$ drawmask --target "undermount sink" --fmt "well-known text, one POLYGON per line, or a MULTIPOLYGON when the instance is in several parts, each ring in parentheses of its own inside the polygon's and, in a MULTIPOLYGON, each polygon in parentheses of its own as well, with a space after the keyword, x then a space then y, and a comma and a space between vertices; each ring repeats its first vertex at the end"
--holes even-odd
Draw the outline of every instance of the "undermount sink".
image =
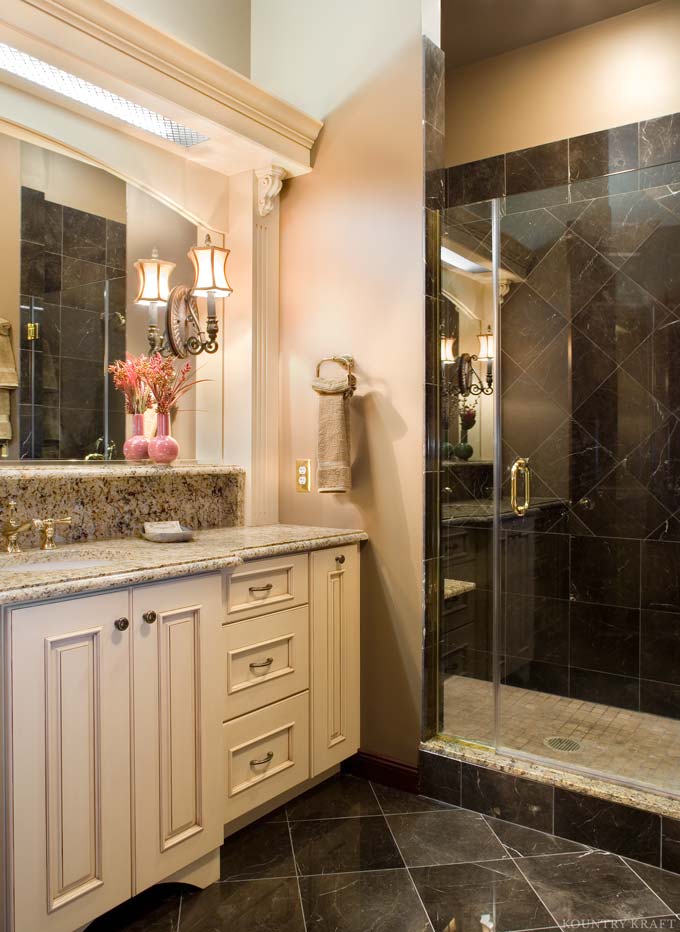
POLYGON ((47 557, 41 560, 14 560, 6 564, 0 557, 0 572, 10 572, 49 571, 74 570, 95 568, 107 565, 110 561, 93 558, 89 559, 85 558, 81 559, 53 558, 47 557))

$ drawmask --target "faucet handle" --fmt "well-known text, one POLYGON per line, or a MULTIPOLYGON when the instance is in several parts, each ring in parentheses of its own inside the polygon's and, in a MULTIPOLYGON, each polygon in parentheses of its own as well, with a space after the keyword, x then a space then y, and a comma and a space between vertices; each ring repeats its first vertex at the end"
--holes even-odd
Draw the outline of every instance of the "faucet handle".
POLYGON ((17 504, 14 499, 10 499, 7 503, 6 514, 2 523, 0 530, 2 537, 2 551, 9 553, 20 553, 21 549, 18 543, 18 535, 31 528, 31 521, 21 522, 17 519, 17 504))
POLYGON ((41 550, 51 550, 56 549, 55 536, 55 530, 57 526, 72 526, 72 518, 69 516, 60 518, 33 519, 33 526, 41 532, 41 550))

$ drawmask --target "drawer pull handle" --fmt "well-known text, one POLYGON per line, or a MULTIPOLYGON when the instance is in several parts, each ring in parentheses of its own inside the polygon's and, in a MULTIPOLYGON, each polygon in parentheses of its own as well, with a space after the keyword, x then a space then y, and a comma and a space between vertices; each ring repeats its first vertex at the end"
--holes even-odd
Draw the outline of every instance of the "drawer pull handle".
POLYGON ((250 669, 253 670, 268 667, 272 665, 274 658, 269 656, 267 659, 263 661, 251 662, 249 665, 250 669))
POLYGON ((262 758, 258 759, 254 759, 249 762, 251 767, 259 766, 267 764, 272 760, 274 756, 274 752, 270 751, 262 758))
POLYGON ((261 586, 253 586, 249 587, 249 592, 253 593, 268 592, 273 588, 273 583, 269 583, 261 586))

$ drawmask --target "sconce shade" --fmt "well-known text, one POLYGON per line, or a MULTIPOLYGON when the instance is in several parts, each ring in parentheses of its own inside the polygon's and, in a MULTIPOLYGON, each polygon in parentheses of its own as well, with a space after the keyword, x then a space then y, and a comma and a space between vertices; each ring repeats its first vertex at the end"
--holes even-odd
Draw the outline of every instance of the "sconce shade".
POLYGON ((205 245, 192 247, 188 253, 194 267, 195 280, 192 291, 195 296, 204 297, 211 295, 215 297, 226 297, 232 294, 233 290, 228 281, 226 273, 226 265, 230 250, 215 246, 211 243, 210 236, 206 236, 205 245))
POLYGON ((455 352, 455 337, 441 337, 440 344, 441 363, 452 363, 456 361, 455 352))
POLYGON ((482 332, 478 333, 479 347, 478 359, 482 360, 492 360, 494 357, 494 336, 490 325, 487 332, 482 332))
POLYGON ((175 267, 175 263, 158 259, 158 252, 154 247, 151 259, 141 259, 134 263, 139 279, 139 290, 135 300, 135 304, 147 305, 167 302, 170 292, 169 279, 175 267))

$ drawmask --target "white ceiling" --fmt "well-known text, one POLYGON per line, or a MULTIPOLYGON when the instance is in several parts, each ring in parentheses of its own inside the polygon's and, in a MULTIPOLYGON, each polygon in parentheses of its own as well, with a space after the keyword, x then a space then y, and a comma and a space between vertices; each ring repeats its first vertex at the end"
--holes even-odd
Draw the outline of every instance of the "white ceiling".
POLYGON ((446 67, 456 67, 509 51, 648 5, 657 0, 442 0, 442 46, 446 54, 446 67))

